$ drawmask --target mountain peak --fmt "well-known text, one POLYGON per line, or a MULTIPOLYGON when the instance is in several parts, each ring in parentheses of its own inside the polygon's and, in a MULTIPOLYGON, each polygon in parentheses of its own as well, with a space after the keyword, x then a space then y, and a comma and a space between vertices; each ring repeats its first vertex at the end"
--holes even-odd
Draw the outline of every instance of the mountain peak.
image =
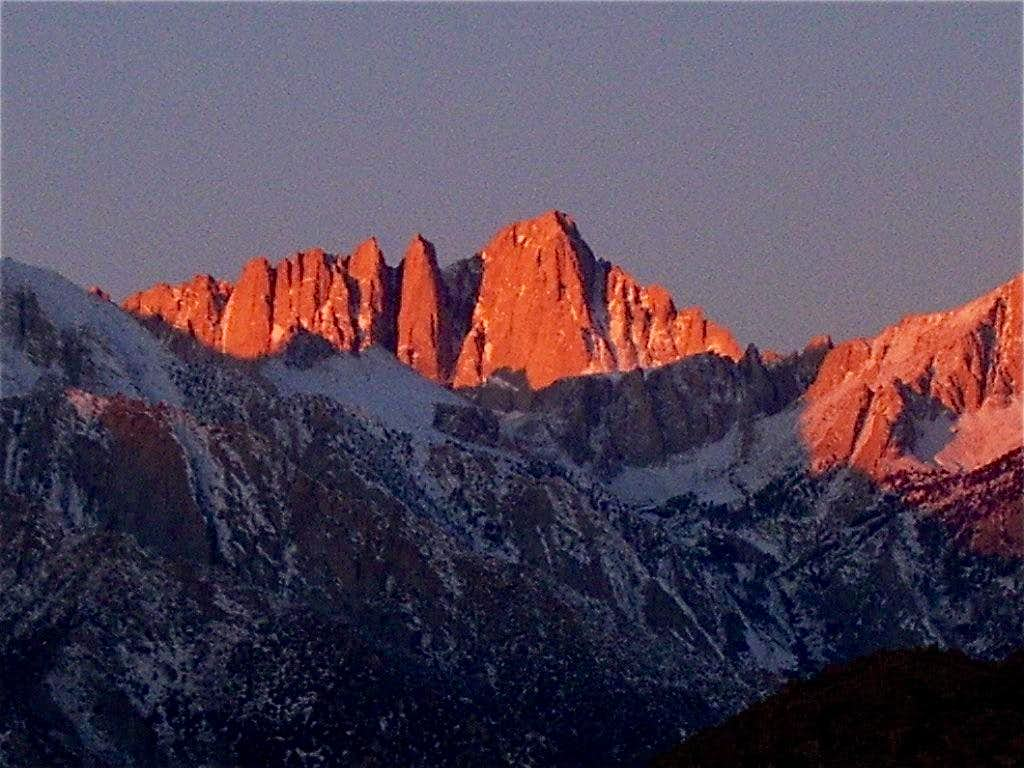
POLYGON ((442 277, 433 245, 418 232, 412 238, 399 269, 389 268, 374 236, 362 241, 348 258, 337 258, 317 248, 299 253, 274 266, 263 256, 247 262, 235 287, 208 278, 177 286, 159 285, 128 298, 123 307, 139 315, 159 317, 207 345, 238 357, 257 357, 279 351, 300 329, 323 337, 339 350, 356 352, 374 344, 382 345, 428 378, 462 387, 476 386, 503 367, 523 373, 532 387, 543 387, 562 377, 661 365, 691 354, 713 352, 738 360, 743 353, 729 332, 706 319, 699 309, 678 310, 669 292, 659 286, 641 287, 625 270, 596 259, 568 213, 554 209, 501 228, 480 253, 480 269, 458 270, 442 277))
POLYGON ((534 217, 514 223, 512 226, 527 227, 538 229, 559 230, 568 234, 576 232, 576 225, 572 216, 565 212, 555 209, 550 209, 534 217))
POLYGON ((437 268, 436 251, 433 243, 428 240, 419 233, 415 233, 408 244, 402 264, 407 264, 413 261, 428 264, 433 263, 435 269, 437 268))
POLYGON ((409 250, 415 247, 424 249, 428 248, 433 249, 433 244, 419 232, 415 232, 410 241, 406 254, 408 257, 409 250))
POLYGON ((585 246, 573 219, 566 213, 552 209, 532 218, 513 222, 500 230, 481 254, 485 260, 491 257, 507 254, 509 248, 524 247, 542 250, 557 243, 570 243, 577 242, 585 246))
POLYGON ((834 347, 833 341, 830 335, 826 334, 821 334, 811 337, 805 346, 804 351, 806 352, 823 349, 828 350, 834 347))
POLYGON ((351 274, 361 276, 370 276, 382 272, 386 267, 386 263, 378 242, 375 237, 370 237, 358 245, 351 257, 349 267, 351 274))
POLYGON ((450 306, 445 286, 442 280, 433 244, 417 233, 411 240, 399 269, 399 297, 397 321, 396 357, 429 379, 447 383, 453 361, 454 351, 450 306))
POLYGON ((808 407, 802 417, 802 428, 815 470, 849 462, 875 478, 931 464, 969 470, 1018 444, 1024 428, 1019 392, 1022 384, 1022 276, 1018 276, 960 307, 940 312, 908 316, 871 339, 854 339, 829 349, 806 396, 808 407))
POLYGON ((578 233, 575 221, 572 216, 565 212, 555 209, 551 209, 543 213, 534 220, 535 225, 540 228, 556 228, 569 235, 577 237, 578 233))
POLYGON ((593 300, 596 262, 567 216, 552 210, 535 218, 515 223, 499 231, 482 253, 484 265, 477 303, 472 316, 471 326, 456 365, 454 384, 459 387, 476 386, 502 368, 524 371, 532 388, 544 387, 561 377, 611 369, 615 362, 593 319, 593 300))

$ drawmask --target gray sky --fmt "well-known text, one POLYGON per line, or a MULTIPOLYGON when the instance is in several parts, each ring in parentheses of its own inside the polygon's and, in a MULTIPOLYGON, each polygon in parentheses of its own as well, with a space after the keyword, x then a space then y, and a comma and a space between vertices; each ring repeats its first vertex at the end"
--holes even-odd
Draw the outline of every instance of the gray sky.
POLYGON ((277 258, 314 245, 342 253, 373 233, 394 265, 415 230, 436 242, 442 262, 471 255, 503 224, 556 207, 571 212, 595 253, 671 290, 680 306, 700 304, 745 342, 787 350, 824 331, 838 338, 873 333, 906 313, 956 306, 1005 280, 1021 268, 1021 10, 1020 4, 332 5, 5 5, 2 11, 2 254, 56 269, 80 284, 101 284, 119 298, 132 290, 205 272, 234 280, 243 262, 258 253, 277 258))

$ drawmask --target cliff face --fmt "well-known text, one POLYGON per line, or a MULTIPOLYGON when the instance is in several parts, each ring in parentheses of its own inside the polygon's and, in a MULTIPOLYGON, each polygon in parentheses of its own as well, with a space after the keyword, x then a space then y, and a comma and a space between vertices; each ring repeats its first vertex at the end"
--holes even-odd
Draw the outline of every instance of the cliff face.
POLYGON ((409 246, 400 268, 398 281, 400 293, 398 305, 396 355, 400 361, 408 365, 425 377, 434 381, 445 382, 449 379, 455 352, 454 328, 450 300, 439 270, 433 245, 417 234, 409 246))
POLYGON ((606 272, 605 291, 609 337, 618 362, 617 370, 627 370, 660 366, 691 355, 712 352, 734 360, 741 359, 743 352, 729 331, 707 319, 700 307, 677 310, 670 294, 660 286, 642 287, 627 273, 617 266, 610 266, 606 272))
POLYGON ((499 369, 522 370, 531 386, 537 389, 563 377, 615 369, 615 360, 600 327, 594 309, 599 305, 593 294, 598 286, 598 264, 568 217, 555 211, 536 219, 512 225, 501 231, 482 252, 482 279, 471 322, 456 365, 454 380, 456 386, 477 386, 499 369))
POLYGON ((162 283, 127 298, 122 305, 125 310, 142 317, 159 317, 172 326, 192 335, 205 345, 214 348, 222 349, 223 314, 232 290, 231 284, 216 280, 208 275, 197 275, 191 281, 175 286, 162 283))
POLYGON ((691 355, 710 351, 737 360, 743 353, 727 330, 708 321, 698 307, 678 312, 669 293, 659 286, 643 287, 621 268, 595 258, 569 216, 553 210, 533 220, 517 223, 499 232, 483 252, 483 276, 470 327, 457 362, 454 382, 456 386, 478 386, 500 369, 524 372, 528 384, 536 390, 561 379, 588 373, 623 371, 660 366, 691 355))
POLYGON ((205 345, 239 358, 257 358, 280 351, 300 330, 322 337, 339 350, 355 352, 375 344, 394 345, 394 280, 374 238, 362 243, 350 257, 337 257, 316 249, 295 254, 274 265, 262 257, 247 262, 235 286, 203 275, 179 286, 158 285, 125 299, 123 308, 141 317, 156 317, 193 336, 205 345))
POLYGON ((801 427, 813 469, 819 470, 847 462, 875 478, 913 467, 915 460, 970 470, 1019 445, 1023 428, 1020 405, 1022 279, 1020 275, 987 294, 959 308, 945 312, 907 317, 872 339, 856 339, 841 344, 828 353, 812 386, 808 389, 801 427))
POLYGON ((375 239, 366 240, 347 258, 314 250, 296 254, 273 266, 264 257, 248 262, 235 286, 202 275, 177 287, 162 284, 127 298, 122 307, 138 315, 157 317, 211 347, 235 357, 252 358, 277 353, 301 330, 323 338, 339 350, 353 353, 378 344, 431 380, 460 387, 476 387, 502 368, 523 373, 531 387, 540 388, 565 377, 659 366, 697 353, 712 352, 738 360, 743 353, 728 331, 708 320, 699 308, 677 310, 669 294, 659 286, 643 287, 620 268, 595 258, 568 215, 555 211, 502 229, 478 257, 456 263, 441 273, 433 246, 417 234, 397 270, 388 267, 375 239))

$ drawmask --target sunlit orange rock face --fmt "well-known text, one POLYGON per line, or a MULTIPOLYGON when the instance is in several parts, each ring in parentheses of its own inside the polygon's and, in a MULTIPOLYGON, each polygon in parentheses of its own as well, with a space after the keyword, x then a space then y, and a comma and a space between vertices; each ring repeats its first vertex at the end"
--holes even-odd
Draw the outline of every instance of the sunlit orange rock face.
POLYGON ((605 298, 611 344, 616 356, 617 370, 627 370, 662 365, 692 355, 710 351, 738 361, 744 352, 728 330, 708 320, 699 307, 677 310, 669 293, 659 285, 645 287, 639 284, 627 273, 617 266, 612 266, 607 270, 605 298))
POLYGON ((258 258, 246 264, 226 306, 223 321, 222 350, 234 356, 245 358, 257 357, 267 354, 271 349, 276 272, 265 258, 258 258))
POLYGON ((173 327, 191 334, 207 346, 220 349, 222 333, 222 320, 225 306, 231 293, 231 284, 218 281, 208 275, 197 275, 190 281, 174 286, 162 283, 127 298, 123 303, 123 308, 141 317, 158 317, 173 327))
POLYGON ((127 298, 123 308, 142 316, 157 317, 211 347, 240 358, 256 358, 280 351, 300 331, 323 337, 339 350, 355 352, 376 344, 386 348, 427 378, 458 387, 475 387, 501 368, 521 372, 535 389, 566 377, 663 365, 689 355, 710 351, 738 361, 743 352, 728 331, 708 320, 699 308, 677 310, 670 295, 660 286, 643 287, 621 269, 595 258, 570 217, 558 211, 501 229, 476 260, 466 260, 442 275, 433 246, 421 236, 414 237, 398 270, 388 267, 375 238, 363 242, 349 257, 338 257, 316 249, 294 255, 274 266, 263 257, 249 262, 234 287, 203 275, 179 286, 159 285, 127 298))
POLYGON ((442 280, 433 245, 417 234, 410 244, 399 270, 400 299, 398 307, 396 353, 399 360, 413 368, 425 377, 436 381, 445 382, 449 379, 455 354, 450 304, 445 286, 442 280))
POLYGON ((660 287, 643 288, 620 268, 596 259, 580 235, 571 217, 554 210, 532 220, 516 223, 502 230, 482 252, 483 271, 478 300, 456 365, 454 386, 476 386, 502 368, 523 372, 532 388, 541 388, 561 378, 596 372, 624 371, 669 363, 686 355, 712 351, 738 360, 743 353, 729 332, 707 321, 699 309, 677 311, 668 293, 660 287))
POLYGON ((1020 275, 986 295, 953 311, 908 317, 872 339, 857 339, 840 344, 826 355, 816 379, 806 394, 807 406, 802 418, 802 430, 813 470, 820 470, 846 463, 878 479, 913 466, 913 456, 929 462, 927 426, 939 418, 951 423, 966 415, 956 435, 944 434, 945 442, 953 437, 953 446, 945 451, 949 462, 969 471, 1020 445, 1024 422, 1019 395, 1022 375, 1022 279, 1020 275), (959 440, 971 459, 966 464, 955 450, 959 440), (978 433, 971 444, 971 431, 978 433))
POLYGON ((494 372, 503 368, 524 372, 531 386, 538 389, 562 377, 614 369, 614 359, 592 313, 599 270, 595 259, 567 216, 553 211, 535 219, 511 225, 498 233, 481 254, 483 261, 482 279, 469 330, 456 363, 454 386, 474 386, 484 382, 494 372))
POLYGON ((206 345, 238 358, 256 358, 280 351, 298 332, 305 331, 324 338, 341 351, 358 351, 374 344, 393 345, 394 329, 392 276, 374 239, 362 243, 351 257, 340 258, 316 249, 295 254, 275 266, 262 256, 247 263, 234 287, 203 275, 179 286, 159 285, 127 298, 122 307, 141 316, 162 318, 167 324, 187 332, 206 345))
POLYGON ((358 330, 358 350, 377 344, 393 349, 394 331, 394 293, 391 273, 375 238, 371 238, 359 246, 348 261, 350 278, 355 282, 358 309, 355 317, 358 330))
MULTIPOLYGON (((355 349, 359 339, 358 319, 351 310, 352 289, 345 262, 316 249, 303 253, 299 253, 281 262, 274 271, 274 286, 271 317, 271 329, 263 354, 277 350, 302 330, 321 336, 340 349, 355 349)), ((239 355, 239 350, 225 346, 225 352, 239 355)), ((265 326, 261 318, 258 332, 263 337, 265 326)))

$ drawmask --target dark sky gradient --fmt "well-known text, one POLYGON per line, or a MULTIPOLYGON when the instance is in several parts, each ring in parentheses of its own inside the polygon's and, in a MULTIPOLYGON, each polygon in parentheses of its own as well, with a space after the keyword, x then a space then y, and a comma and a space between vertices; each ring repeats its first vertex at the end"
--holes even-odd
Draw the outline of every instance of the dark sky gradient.
POLYGON ((204 271, 233 280, 244 260, 261 253, 276 258, 315 244, 341 253, 375 233, 393 265, 416 230, 436 242, 442 262, 471 255, 503 224, 556 207, 570 212, 597 254, 621 264, 641 280, 665 284, 681 305, 700 304, 745 342, 788 350, 820 331, 842 338, 874 332, 906 313, 954 306, 1004 281, 1021 268, 1021 6, 1016 4, 717 5, 4 5, 2 23, 3 255, 55 268, 81 285, 99 283, 118 297, 159 280, 176 281, 204 271))

